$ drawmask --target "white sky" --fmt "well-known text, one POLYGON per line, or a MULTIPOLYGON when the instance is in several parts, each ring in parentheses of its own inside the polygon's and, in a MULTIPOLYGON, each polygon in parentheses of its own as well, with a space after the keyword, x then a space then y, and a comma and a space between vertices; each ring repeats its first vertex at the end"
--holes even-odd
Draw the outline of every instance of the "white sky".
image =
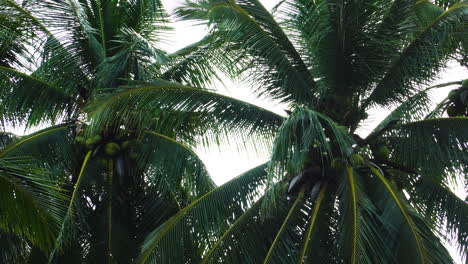
MULTIPOLYGON (((266 161, 268 157, 265 155, 259 155, 252 151, 244 151, 225 147, 222 149, 215 148, 209 149, 199 149, 196 151, 200 156, 204 162, 216 183, 221 184, 229 180, 245 171, 266 161)), ((165 43, 159 46, 167 51, 172 52, 199 40, 204 36, 206 32, 203 26, 196 26, 187 22, 179 22, 172 24, 174 30, 165 43)), ((218 89, 220 93, 259 105, 260 106, 278 113, 283 113, 283 106, 270 101, 260 99, 253 95, 247 86, 242 84, 234 83, 226 79, 223 85, 218 83, 215 87, 209 87, 218 89)), ((468 78, 468 71, 453 62, 434 84, 456 81, 468 78)), ((382 109, 376 109, 370 112, 370 120, 359 132, 364 135, 368 133, 373 128, 388 114, 388 110, 382 109)), ((162 0, 170 14, 179 5, 185 1, 182 0, 162 0)), ((449 88, 439 89, 435 97, 433 98, 436 102, 442 100, 453 87, 447 87, 449 88)), ((278 0, 260 0, 269 10, 278 3, 278 0)), ((457 261, 457 263, 462 263, 462 261, 456 252, 456 248, 450 247, 450 251, 457 261)), ((467 193, 461 188, 455 191, 460 197, 465 198, 467 193)), ((24 131, 16 129, 12 132, 23 135, 24 131)))

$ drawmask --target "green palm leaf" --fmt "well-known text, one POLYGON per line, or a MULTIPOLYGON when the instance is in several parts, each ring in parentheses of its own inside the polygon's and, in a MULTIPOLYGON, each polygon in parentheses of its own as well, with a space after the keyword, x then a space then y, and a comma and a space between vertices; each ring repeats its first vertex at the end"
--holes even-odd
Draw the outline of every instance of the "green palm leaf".
MULTIPOLYGON (((91 126, 95 129, 109 128, 114 129, 121 125, 141 131, 143 129, 159 126, 162 132, 166 131, 165 125, 157 117, 163 112, 200 112, 200 118, 197 122, 203 124, 203 131, 199 131, 206 135, 206 130, 211 128, 214 133, 220 130, 222 132, 239 133, 238 136, 248 132, 264 140, 270 138, 271 134, 282 122, 283 118, 273 113, 256 106, 206 90, 194 88, 168 82, 158 81, 157 85, 151 85, 129 88, 98 101, 93 104, 90 109, 92 120, 91 126)), ((171 129, 177 130, 177 120, 171 119, 171 129)))
POLYGON ((249 74, 256 77, 251 80, 258 84, 258 93, 263 94, 286 101, 291 100, 296 100, 302 103, 310 104, 313 100, 312 94, 316 85, 306 66, 282 30, 258 1, 241 1, 237 3, 233 2, 227 3, 203 3, 199 5, 195 3, 179 10, 179 15, 185 18, 205 18, 217 24, 216 30, 224 39, 230 42, 229 50, 235 49, 239 51, 231 61, 242 64, 241 69, 248 67, 249 74), (245 61, 245 55, 251 56, 251 60, 245 61), (270 69, 265 71, 263 67, 270 69))
POLYGON ((433 79, 435 75, 443 65, 447 59, 447 55, 456 48, 456 43, 452 43, 449 37, 451 31, 453 33, 460 29, 458 27, 468 12, 468 4, 464 2, 459 2, 432 21, 413 41, 402 51, 398 59, 392 62, 392 66, 378 84, 363 104, 364 108, 371 104, 388 105, 397 102, 401 102, 410 94, 418 90, 414 83, 425 83, 433 79), (426 47, 435 47, 430 49, 426 47))
MULTIPOLYGON (((287 177, 292 178, 308 168, 305 166, 317 166, 320 157, 326 157, 329 161, 336 157, 340 157, 347 158, 351 153, 352 149, 353 139, 334 122, 328 117, 320 113, 307 108, 298 107, 284 123, 279 130, 274 143, 269 171, 268 182, 271 184, 283 180, 287 177), (315 147, 317 148, 318 153, 313 153, 309 150, 315 147), (332 141, 328 140, 331 136, 335 139, 332 141)), ((274 203, 274 196, 265 199, 265 206, 269 207, 268 203, 274 203)), ((272 191, 271 195, 276 195, 272 191)))
POLYGON ((171 254, 170 252, 175 249, 180 247, 182 243, 184 249, 191 250, 198 248, 198 252, 204 252, 206 245, 214 243, 219 235, 221 235, 227 224, 232 221, 232 217, 236 218, 244 212, 242 208, 252 205, 258 198, 258 193, 261 192, 260 186, 265 182, 266 170, 265 172, 266 165, 262 165, 217 188, 212 190, 195 201, 180 211, 161 226, 148 235, 143 245, 141 254, 138 260, 139 263, 157 263, 165 260, 178 261, 182 261, 187 258, 185 251, 178 254, 171 254), (192 241, 188 243, 196 242, 195 245, 189 244, 185 241, 192 241), (192 238, 187 240, 184 237, 192 238))
POLYGON ((0 229, 27 239, 35 246, 39 247, 43 250, 50 250, 53 244, 53 240, 58 230, 58 226, 62 219, 64 208, 65 197, 56 182, 52 181, 50 176, 45 172, 35 168, 30 159, 22 158, 0 158, 0 180, 1 184, 0 201, 0 209, 2 216, 0 219, 0 229))
POLYGON ((432 171, 436 173, 442 169, 446 169, 451 172, 458 172, 463 173, 464 168, 468 160, 468 143, 467 117, 458 117, 456 118, 449 118, 429 119, 398 126, 387 132, 387 139, 394 151, 391 159, 409 168, 418 168, 428 174, 432 171))
POLYGON ((459 253, 462 257, 466 257, 468 243, 467 238, 468 228, 467 224, 468 214, 468 206, 465 201, 452 192, 445 183, 441 183, 439 179, 435 179, 426 174, 418 178, 414 177, 408 177, 413 180, 409 189, 410 201, 416 204, 419 210, 423 215, 436 221, 437 225, 440 230, 447 230, 446 236, 449 240, 458 242, 459 253))
POLYGON ((371 171, 383 185, 390 198, 389 199, 395 204, 397 209, 403 218, 405 228, 408 228, 409 232, 408 235, 411 240, 411 244, 414 248, 415 252, 410 253, 412 257, 402 255, 400 256, 402 263, 409 263, 416 260, 420 263, 452 263, 452 261, 448 254, 443 247, 439 248, 436 245, 435 249, 430 239, 434 239, 428 231, 427 223, 421 220, 417 214, 412 211, 402 196, 397 190, 384 176, 379 169, 371 166, 371 171))

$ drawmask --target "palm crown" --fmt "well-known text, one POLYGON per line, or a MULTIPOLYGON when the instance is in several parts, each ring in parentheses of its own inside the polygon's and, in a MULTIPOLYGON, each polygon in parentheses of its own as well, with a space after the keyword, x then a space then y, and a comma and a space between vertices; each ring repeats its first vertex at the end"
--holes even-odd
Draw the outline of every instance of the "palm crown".
MULTIPOLYGON (((100 237, 105 237, 107 253, 99 256, 112 261, 116 254, 135 250, 111 250, 115 236, 132 237, 115 226, 115 208, 139 208, 132 212, 141 218, 141 223, 163 212, 161 218, 144 226, 143 236, 147 234, 138 262, 173 263, 221 262, 246 263, 288 262, 452 263, 451 258, 441 243, 439 231, 443 228, 459 243, 461 253, 467 250, 467 206, 449 190, 448 183, 466 173, 467 153, 466 84, 433 109, 428 102, 432 87, 425 88, 450 58, 465 63, 467 2, 457 1, 434 4, 427 1, 316 1, 298 0, 282 1, 271 14, 257 0, 189 1, 179 11, 180 17, 210 22, 211 33, 203 40, 168 57, 147 45, 145 32, 154 32, 155 27, 146 28, 137 23, 128 26, 135 14, 112 19, 111 12, 151 10, 151 1, 128 1, 128 5, 145 2, 141 8, 130 8, 119 1, 82 1, 80 5, 51 1, 23 6, 4 0, 7 10, 26 19, 21 23, 7 16, 6 39, 27 41, 20 26, 28 25, 36 29, 34 37, 43 44, 8 45, 2 67, 10 96, 2 100, 9 102, 3 116, 11 121, 26 120, 30 124, 60 118, 80 119, 81 115, 88 115, 89 123, 84 136, 100 136, 87 151, 84 146, 66 147, 84 128, 69 130, 65 124, 23 139, 15 146, 24 146, 46 134, 49 138, 39 151, 49 152, 48 162, 54 162, 51 152, 64 158, 72 152, 81 162, 70 171, 55 167, 55 171, 65 171, 75 185, 59 238, 63 240, 76 216, 104 221, 104 234, 85 236, 71 248, 92 259, 98 253, 100 237), (270 161, 213 190, 205 172, 194 174, 201 166, 195 155, 166 136, 172 136, 186 143, 194 143, 200 134, 208 144, 234 134, 238 139, 254 138, 260 146, 272 149, 270 161), (216 68, 232 77, 248 77, 257 94, 290 103, 293 111, 285 118, 250 104, 188 85, 201 86, 216 76, 216 68), (354 131, 368 119, 367 112, 373 106, 397 107, 367 138, 360 138, 354 131), (137 138, 148 146, 170 145, 171 151, 159 152, 139 147, 115 156, 108 144, 125 142, 137 138), (114 175, 142 175, 137 179, 149 182, 144 189, 123 191, 108 187, 117 185, 114 175), (24 60, 17 61, 18 54, 28 57, 28 47, 39 47, 42 55, 32 74, 22 71, 24 60), (41 21, 53 27, 60 14, 74 14, 64 30, 48 30, 41 21), (144 192, 147 203, 120 204, 138 199, 119 199, 116 193, 129 195, 144 192), (36 86, 47 101, 34 100, 23 88, 25 82, 36 86), (144 165, 127 166, 134 149, 140 150, 144 165), (453 118, 441 118, 448 106, 457 106, 453 118), (71 212, 87 206, 85 197, 96 198, 91 207, 77 214, 71 212), (102 156, 107 164, 91 164, 102 156), (32 16, 33 11, 58 12, 32 16), (122 173, 118 163, 127 164, 122 173), (46 83, 37 77, 51 78, 46 83), (65 95, 83 100, 69 100, 65 95), (185 168, 182 175, 175 168, 185 168), (83 251, 83 244, 92 249, 83 251), (91 84, 80 84, 88 79, 91 84)), ((3 152, 14 153, 14 145, 3 152)))
MULTIPOLYGON (((148 236, 140 258, 141 262, 188 262, 186 255, 175 256, 170 253, 182 243, 186 248, 196 240, 202 263, 310 263, 452 263, 451 257, 442 245, 441 238, 457 240, 461 254, 466 254, 468 209, 465 202, 450 191, 449 183, 466 174, 468 139, 466 85, 460 81, 428 87, 450 59, 464 61, 468 4, 463 1, 432 3, 428 1, 329 1, 285 0, 270 13, 256 0, 221 1, 201 0, 188 2, 177 12, 182 18, 206 21, 212 30, 206 38, 186 52, 204 51, 204 57, 193 57, 186 65, 195 64, 201 69, 216 66, 230 76, 247 78, 259 95, 281 100, 290 104, 293 111, 277 126, 275 115, 264 110, 247 108, 234 104, 225 110, 235 117, 237 130, 257 128, 263 133, 251 137, 269 138, 274 135, 270 161, 211 191, 185 208, 148 236), (363 138, 354 133, 368 118, 367 111, 377 106, 395 109, 367 137, 363 138), (431 107, 430 94, 437 87, 458 85, 451 95, 435 107, 431 107), (446 109, 456 105, 457 111, 449 113, 451 118, 442 117, 446 109), (271 127, 264 127, 265 120, 271 120, 271 127), (449 235, 444 236, 441 230, 446 230, 449 235)), ((175 108, 210 112, 226 102, 211 95, 201 100, 194 95, 175 108)), ((111 127, 112 122, 101 117, 124 106, 130 96, 121 94, 119 102, 110 102, 95 112, 97 126, 111 127)), ((146 109, 158 106, 155 94, 135 95, 130 99, 146 109)), ((133 113, 123 112, 117 118, 128 126, 140 120, 133 113)), ((218 125, 223 116, 218 114, 216 120, 218 125)), ((466 187, 466 177, 461 180, 466 187)))

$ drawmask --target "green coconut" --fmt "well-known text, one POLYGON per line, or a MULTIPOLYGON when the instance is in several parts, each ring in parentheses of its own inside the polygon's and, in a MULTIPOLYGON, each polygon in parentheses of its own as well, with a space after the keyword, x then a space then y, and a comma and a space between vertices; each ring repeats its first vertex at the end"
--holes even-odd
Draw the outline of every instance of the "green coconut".
POLYGON ((352 164, 356 166, 359 166, 364 164, 364 159, 361 155, 357 154, 353 154, 351 157, 352 164))
POLYGON ((451 105, 447 107, 446 111, 448 116, 450 117, 454 117, 458 115, 457 107, 455 105, 451 105))
POLYGON ((130 148, 132 144, 131 141, 127 141, 129 140, 123 142, 121 143, 121 147, 124 151, 125 150, 130 148))
POLYGON ((462 103, 458 102, 460 103, 451 104, 451 105, 447 107, 446 111, 448 116, 451 117, 461 116, 465 114, 465 107, 462 103))
POLYGON ((338 170, 343 168, 344 166, 344 164, 342 160, 338 159, 333 159, 330 164, 330 167, 333 169, 338 170))
POLYGON ((101 142, 102 138, 100 135, 94 135, 96 136, 92 137, 92 139, 94 143, 95 144, 99 144, 97 143, 101 142))
POLYGON ((83 136, 77 136, 76 138, 75 136, 75 141, 78 143, 84 144, 86 140, 83 136))
POLYGON ((100 166, 104 167, 108 165, 108 159, 104 158, 101 158, 97 160, 97 164, 100 166))
POLYGON ((110 156, 114 156, 118 154, 120 152, 121 148, 117 143, 111 142, 109 143, 107 143, 104 148, 106 154, 110 156))
POLYGON ((462 102, 465 106, 466 107, 468 107, 468 89, 466 89, 460 93, 460 98, 462 102))
POLYGON ((362 120, 366 120, 369 116, 370 115, 366 112, 363 112, 362 115, 362 120))
POLYGON ((389 158, 391 152, 389 148, 386 146, 380 146, 376 152, 375 151, 374 156, 378 159, 385 160, 383 159, 388 159, 388 156, 389 158))
POLYGON ((455 90, 453 90, 449 92, 448 97, 451 102, 455 102, 458 101, 459 97, 459 90, 457 89, 455 90))
POLYGON ((88 149, 93 149, 95 147, 95 143, 93 139, 94 138, 88 138, 87 140, 86 138, 85 144, 88 149))
POLYGON ((135 152, 131 152, 129 155, 129 158, 133 160, 137 160, 141 157, 140 156, 139 154, 135 152))
POLYGON ((466 79, 462 81, 462 87, 466 89, 468 89, 468 79, 466 79))

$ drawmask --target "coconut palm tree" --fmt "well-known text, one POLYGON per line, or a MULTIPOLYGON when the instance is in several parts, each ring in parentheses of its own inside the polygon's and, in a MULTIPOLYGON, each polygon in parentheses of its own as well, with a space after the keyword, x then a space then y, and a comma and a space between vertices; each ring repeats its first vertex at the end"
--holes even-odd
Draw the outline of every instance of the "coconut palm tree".
MULTIPOLYGON (((0 0, 0 118, 2 126, 41 126, 46 128, 21 138, 2 133, 8 141, 0 146, 0 213, 1 257, 10 263, 129 263, 135 259, 142 239, 165 220, 214 187, 213 183, 201 161, 191 149, 208 123, 200 113, 176 111, 161 108, 150 123, 125 126, 118 124, 114 130, 91 131, 88 126, 92 121, 87 112, 88 103, 97 98, 104 99, 107 93, 133 93, 132 87, 142 82, 172 88, 166 80, 179 81, 186 85, 200 85, 215 75, 214 71, 197 69, 189 64, 196 51, 168 54, 157 47, 168 30, 167 17, 159 0, 140 0, 124 1, 114 0, 26 1, 0 0), (41 168, 42 172, 31 170, 31 166, 41 168), (63 199, 63 189, 68 195, 68 199, 63 199), (26 166, 23 160, 29 158, 26 166)), ((166 98, 166 103, 183 104, 183 97, 166 98)), ((187 250, 186 255, 195 256, 197 252, 187 250)), ((186 88, 190 91, 205 91, 197 88, 186 88)))
POLYGON ((468 245, 468 206, 450 190, 450 185, 458 182, 466 192, 468 155, 467 81, 460 81, 428 87, 446 67, 448 61, 455 58, 462 62, 467 34, 468 3, 464 1, 439 1, 438 5, 428 1, 396 0, 392 1, 374 0, 333 1, 317 0, 283 0, 270 12, 257 0, 192 0, 178 11, 179 16, 208 24, 211 30, 209 35, 184 53, 204 51, 204 57, 191 56, 185 65, 207 70, 215 66, 229 76, 248 80, 258 95, 279 100, 290 105, 287 117, 278 116, 263 109, 246 107, 239 101, 230 101, 212 93, 195 89, 182 104, 161 102, 161 93, 172 99, 191 92, 182 86, 164 89, 160 86, 147 85, 112 95, 91 110, 95 128, 109 129, 117 123, 127 126, 150 122, 162 106, 181 111, 194 111, 213 114, 211 129, 221 131, 230 125, 236 137, 246 135, 271 152, 269 161, 208 192, 170 218, 147 237, 138 261, 144 263, 454 263, 442 240, 456 241, 461 255, 466 256, 468 245), (369 110, 378 107, 393 110, 367 137, 356 132, 369 121, 369 110), (429 97, 435 89, 451 85, 456 87, 450 96, 434 107, 429 97), (177 252, 188 248, 197 250, 196 258, 177 252), (445 116, 452 104, 457 110, 445 116))

